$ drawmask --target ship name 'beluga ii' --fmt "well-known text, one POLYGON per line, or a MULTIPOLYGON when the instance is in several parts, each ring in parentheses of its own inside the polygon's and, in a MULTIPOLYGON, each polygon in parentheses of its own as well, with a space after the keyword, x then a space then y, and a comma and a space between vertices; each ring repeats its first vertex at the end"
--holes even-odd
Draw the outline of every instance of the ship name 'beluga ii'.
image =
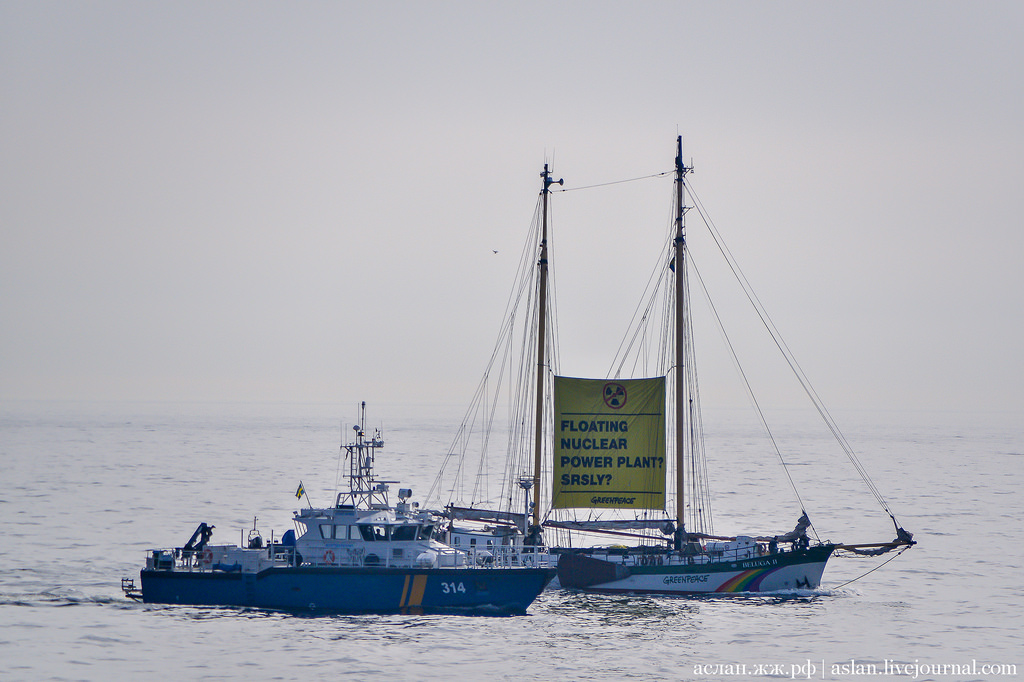
POLYGON ((560 587, 600 592, 685 594, 782 591, 819 588, 828 559, 836 553, 876 555, 913 546, 912 535, 903 529, 792 356, 700 204, 689 189, 680 136, 677 140, 675 169, 648 177, 674 176, 673 217, 648 290, 607 376, 597 379, 562 376, 548 279, 551 262, 548 204, 556 182, 545 164, 534 222, 496 347, 449 455, 455 475, 446 483, 442 471, 427 498, 448 492, 446 511, 448 533, 478 541, 486 537, 512 535, 538 556, 556 555, 560 587), (846 544, 819 538, 783 454, 722 327, 721 332, 761 423, 797 502, 789 521, 769 521, 769 530, 717 535, 712 524, 708 462, 735 456, 729 453, 705 454, 689 290, 691 273, 706 288, 691 264, 685 216, 696 207, 714 241, 769 334, 841 448, 896 529, 893 541, 846 544), (490 427, 499 422, 498 407, 508 392, 507 444, 501 476, 490 470, 490 427), (470 455, 480 461, 474 478, 467 460, 470 455), (483 434, 478 448, 470 437, 483 434), (640 378, 622 378, 623 369, 640 378))
MULTIPOLYGON (((500 546, 455 549, 434 538, 441 517, 409 501, 412 491, 400 488, 397 505, 388 503, 389 482, 374 478, 374 459, 384 443, 379 431, 369 438, 365 433, 365 401, 353 441, 341 448, 348 465, 349 492, 339 492, 332 507, 302 509, 294 513, 294 528, 266 542, 254 525, 244 545, 211 544, 213 526, 202 523, 184 547, 150 550, 140 575, 141 589, 128 577, 121 581, 126 595, 150 603, 248 607, 326 613, 523 613, 555 575, 553 566, 524 566, 517 555, 500 546)), ((305 494, 301 483, 296 496, 305 494)))

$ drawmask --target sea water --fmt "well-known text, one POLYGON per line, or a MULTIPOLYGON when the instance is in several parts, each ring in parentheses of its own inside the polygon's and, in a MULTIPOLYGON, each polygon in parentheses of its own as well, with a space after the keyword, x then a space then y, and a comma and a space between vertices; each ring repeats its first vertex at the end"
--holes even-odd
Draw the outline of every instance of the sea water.
MULTIPOLYGON (((354 405, 0 403, 0 680, 213 679, 247 680, 390 679, 608 680, 871 679, 963 680, 1024 678, 1023 627, 1024 422, 1019 414, 919 413, 851 413, 837 416, 888 506, 920 543, 897 558, 832 558, 820 589, 786 594, 694 598, 590 594, 548 589, 522 617, 300 615, 248 609, 178 607, 135 603, 121 595, 120 578, 136 578, 149 547, 182 546, 201 520, 216 525, 215 542, 237 542, 257 522, 265 537, 291 528, 291 512, 307 502, 293 496, 300 480, 316 506, 330 503, 339 471, 339 442, 357 417, 354 405)), ((780 413, 775 433, 801 497, 791 491, 776 454, 759 430, 727 410, 704 414, 716 533, 781 533, 794 527, 802 501, 820 538, 850 542, 888 541, 895 536, 895 527, 826 433, 805 417, 780 413)), ((380 478, 401 480, 419 499, 429 488, 459 423, 458 410, 420 405, 370 405, 370 424, 383 426, 386 446, 376 460, 380 478)))

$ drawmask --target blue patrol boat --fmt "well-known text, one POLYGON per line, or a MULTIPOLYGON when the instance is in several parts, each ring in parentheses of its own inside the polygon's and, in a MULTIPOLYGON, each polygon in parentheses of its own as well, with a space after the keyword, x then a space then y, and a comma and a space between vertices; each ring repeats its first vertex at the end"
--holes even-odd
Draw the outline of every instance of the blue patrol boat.
MULTIPOLYGON (((520 547, 498 545, 457 549, 439 541, 441 516, 409 501, 413 491, 400 488, 397 505, 388 502, 389 485, 398 481, 376 481, 373 471, 375 454, 384 444, 379 431, 368 439, 365 434, 365 401, 359 426, 355 426, 355 441, 342 447, 349 464, 349 491, 338 493, 334 507, 301 509, 294 514, 294 526, 277 540, 265 541, 255 524, 243 546, 211 544, 213 527, 203 522, 183 547, 150 550, 140 574, 141 588, 129 577, 121 581, 126 596, 149 603, 244 607, 334 613, 423 613, 452 612, 522 614, 555 576, 554 562, 520 547)), ((300 483, 298 495, 305 494, 300 483)))

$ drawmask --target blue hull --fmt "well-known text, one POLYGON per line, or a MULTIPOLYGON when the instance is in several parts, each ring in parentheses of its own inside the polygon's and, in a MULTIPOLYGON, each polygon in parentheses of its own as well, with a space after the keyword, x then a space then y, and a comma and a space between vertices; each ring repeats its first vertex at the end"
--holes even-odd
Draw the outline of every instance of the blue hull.
POLYGON ((419 569, 320 567, 270 568, 259 573, 200 572, 145 569, 141 571, 142 599, 147 603, 244 607, 338 613, 388 613, 483 612, 523 613, 555 575, 555 569, 528 568, 512 569, 467 568, 461 569, 419 569))

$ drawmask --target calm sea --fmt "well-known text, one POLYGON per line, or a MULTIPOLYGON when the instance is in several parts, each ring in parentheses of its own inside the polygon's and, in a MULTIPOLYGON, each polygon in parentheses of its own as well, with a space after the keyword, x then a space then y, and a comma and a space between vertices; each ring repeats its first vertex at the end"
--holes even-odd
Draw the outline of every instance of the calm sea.
MULTIPOLYGON (((413 616, 306 616, 249 610, 152 606, 133 603, 120 594, 121 576, 137 576, 148 547, 183 545, 200 521, 216 524, 215 541, 236 541, 257 515, 264 534, 288 530, 300 479, 316 505, 331 501, 343 424, 355 421, 355 407, 330 405, 0 403, 0 556, 0 680, 216 679, 396 679, 607 680, 872 679, 963 680, 1024 678, 1024 537, 1024 421, 1019 414, 916 413, 839 414, 839 422, 899 520, 921 544, 874 571, 886 558, 832 559, 820 590, 789 595, 706 598, 605 597, 550 589, 521 617, 413 616)), ((793 528, 798 511, 772 451, 756 428, 730 411, 705 413, 717 533, 778 532, 793 528)), ((781 413, 776 431, 819 536, 849 542, 890 540, 894 529, 840 453, 811 421, 781 413)), ((383 425, 387 446, 377 461, 379 475, 398 479, 423 499, 459 422, 458 410, 419 406, 370 406, 370 423, 383 425)))

